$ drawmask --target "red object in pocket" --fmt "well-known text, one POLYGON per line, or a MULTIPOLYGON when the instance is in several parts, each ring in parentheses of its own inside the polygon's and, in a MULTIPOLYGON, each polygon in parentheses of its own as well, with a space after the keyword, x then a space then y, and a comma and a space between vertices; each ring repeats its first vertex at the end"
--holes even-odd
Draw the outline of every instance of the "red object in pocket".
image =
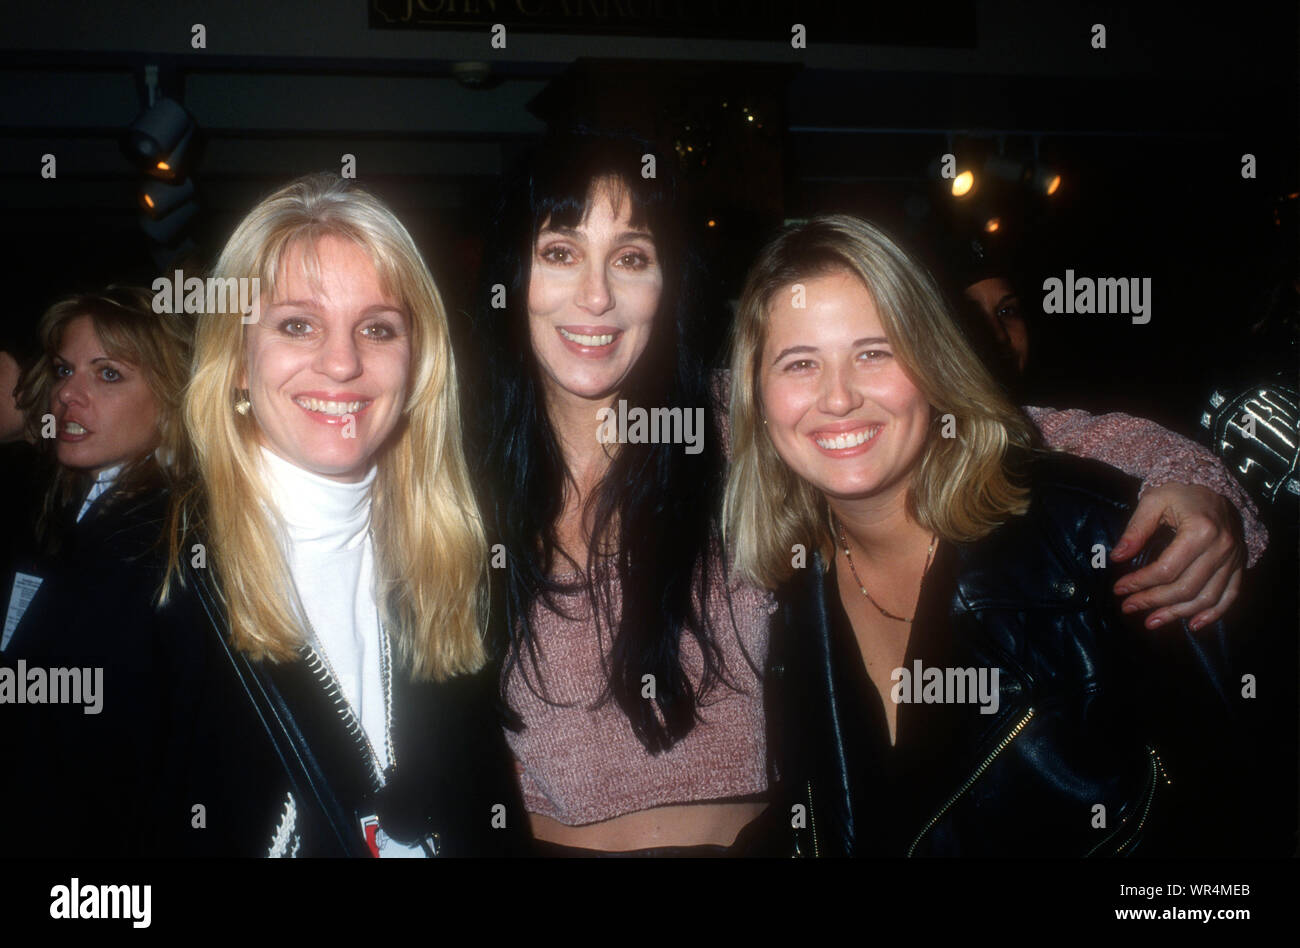
POLYGON ((377 816, 372 815, 362 818, 360 822, 365 841, 370 851, 372 857, 377 858, 380 856, 377 835, 379 831, 379 821, 377 816))

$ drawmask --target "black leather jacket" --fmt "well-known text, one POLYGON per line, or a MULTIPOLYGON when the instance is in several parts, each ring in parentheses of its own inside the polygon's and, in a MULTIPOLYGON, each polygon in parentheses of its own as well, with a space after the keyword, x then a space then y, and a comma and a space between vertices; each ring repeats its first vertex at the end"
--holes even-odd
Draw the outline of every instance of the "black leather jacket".
POLYGON ((769 768, 777 811, 790 826, 796 855, 1097 855, 1220 851, 1206 824, 1233 834, 1224 813, 1207 805, 1216 794, 1231 799, 1239 784, 1215 785, 1210 775, 1225 764, 1234 692, 1228 687, 1231 660, 1222 623, 1193 635, 1182 629, 1143 630, 1137 622, 1122 621, 1111 587, 1119 575, 1110 568, 1093 568, 1098 546, 1109 551, 1123 530, 1136 496, 1136 482, 1101 464, 1041 453, 1028 463, 1032 507, 976 543, 942 545, 923 587, 912 639, 926 623, 944 667, 998 670, 997 713, 982 714, 975 705, 899 706, 899 749, 908 741, 913 780, 891 785, 888 742, 861 742, 861 694, 845 686, 861 659, 839 598, 835 577, 818 556, 781 591, 772 633, 766 696, 769 724, 769 768), (1203 804, 1195 820, 1184 821, 1179 799, 1203 804))

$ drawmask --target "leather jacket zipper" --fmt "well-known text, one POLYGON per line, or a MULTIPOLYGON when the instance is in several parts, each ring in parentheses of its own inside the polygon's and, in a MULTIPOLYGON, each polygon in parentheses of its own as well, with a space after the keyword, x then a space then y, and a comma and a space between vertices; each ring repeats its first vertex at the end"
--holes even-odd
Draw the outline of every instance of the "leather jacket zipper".
MULTIPOLYGON (((308 646, 304 650, 304 658, 308 667, 334 705, 348 732, 358 752, 369 764, 372 791, 378 792, 384 785, 383 771, 373 747, 356 713, 342 693, 337 678, 324 653, 308 646)), ((386 748, 388 752, 390 768, 395 768, 396 762, 391 735, 391 656, 387 636, 381 626, 381 677, 383 684, 386 712, 386 748)))
POLYGON ((818 842, 812 796, 812 782, 808 781, 806 789, 808 804, 808 814, 813 844, 813 854, 814 858, 819 858, 819 846, 818 842))
MULTIPOLYGON (((392 775, 396 768, 397 760, 392 739, 392 663, 390 639, 381 625, 381 675, 386 712, 385 735, 389 764, 388 772, 381 770, 378 757, 356 713, 343 695, 334 673, 323 650, 319 652, 308 646, 304 648, 304 657, 308 666, 336 707, 359 754, 370 763, 371 792, 378 794, 385 784, 385 773, 392 775)), ((440 833, 431 832, 417 841, 427 857, 437 857, 441 851, 440 833)))
POLYGON ((1036 713, 1031 706, 1010 731, 978 766, 961 786, 942 806, 931 818, 909 846, 906 856, 912 857, 917 847, 926 834, 936 825, 947 811, 969 790, 995 759, 1022 731, 1036 713))
MULTIPOLYGON (((1110 854, 1119 855, 1138 839, 1148 817, 1160 779, 1163 778, 1167 786, 1172 783, 1155 748, 1149 745, 1147 747, 1149 767, 1148 779, 1142 810, 1136 824, 1127 836, 1110 854)), ((1086 855, 1091 856, 1096 855, 1098 851, 1112 842, 1125 830, 1125 819, 1112 834, 1092 848, 1086 855)))
MULTIPOLYGON (((385 771, 359 718, 360 709, 353 709, 342 691, 323 644, 307 615, 305 607, 298 601, 299 612, 309 634, 309 643, 302 646, 302 653, 310 669, 335 705, 337 711, 362 757, 370 763, 372 790, 377 793, 386 784, 385 771)), ((380 613, 376 606, 376 622, 379 630, 380 650, 380 676, 385 709, 385 747, 388 759, 388 772, 395 770, 397 763, 392 738, 392 662, 390 641, 380 613)), ((373 532, 368 537, 368 542, 373 545, 373 532)))

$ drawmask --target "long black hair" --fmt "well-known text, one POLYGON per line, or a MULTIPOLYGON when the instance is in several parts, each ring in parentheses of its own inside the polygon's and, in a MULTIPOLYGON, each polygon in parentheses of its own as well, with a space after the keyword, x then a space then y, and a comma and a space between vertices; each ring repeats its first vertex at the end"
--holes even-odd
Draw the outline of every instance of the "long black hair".
MULTIPOLYGON (((626 715, 637 737, 651 754, 666 750, 693 729, 699 700, 726 675, 706 605, 713 574, 721 567, 719 515, 724 463, 709 386, 692 328, 704 313, 697 289, 697 262, 689 248, 679 187, 667 158, 633 136, 584 130, 553 132, 507 181, 485 257, 472 343, 482 360, 470 404, 478 415, 470 426, 481 447, 474 454, 490 543, 504 545, 505 569, 492 569, 494 637, 505 662, 501 688, 517 663, 524 662, 530 688, 544 699, 531 611, 538 600, 557 613, 556 594, 576 588, 553 580, 552 569, 563 560, 580 572, 602 649, 609 638, 606 687, 596 706, 613 699, 626 715), (585 564, 575 563, 561 552, 555 535, 567 487, 573 480, 546 409, 539 365, 530 343, 527 296, 536 239, 542 225, 574 227, 586 218, 596 182, 619 180, 631 205, 632 225, 651 232, 664 279, 647 346, 617 395, 632 408, 704 409, 703 449, 688 455, 680 444, 621 444, 588 502, 594 524, 585 564), (681 642, 693 635, 703 656, 704 672, 697 692, 681 664, 681 642), (654 675, 654 700, 642 698, 643 675, 654 675), (621 609, 612 606, 611 590, 621 594, 621 609)), ((522 726, 518 715, 509 711, 512 727, 522 726)))

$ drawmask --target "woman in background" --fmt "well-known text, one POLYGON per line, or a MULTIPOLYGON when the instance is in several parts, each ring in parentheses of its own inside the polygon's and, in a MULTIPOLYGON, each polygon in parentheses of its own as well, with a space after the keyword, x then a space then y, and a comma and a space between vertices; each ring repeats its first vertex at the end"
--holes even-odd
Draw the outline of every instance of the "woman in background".
MULTIPOLYGON (((30 573, 35 551, 35 511, 39 506, 37 450, 26 436, 25 418, 16 401, 16 389, 22 373, 22 366, 34 357, 27 354, 26 337, 13 324, 0 325, 0 499, 0 569, 0 606, 10 601, 15 569, 21 569, 30 573)), ((8 635, 0 635, 0 651, 6 643, 8 635)))
POLYGON ((1059 410, 1025 404, 1022 389, 1027 367, 1034 365, 1033 324, 1016 288, 1015 267, 986 237, 947 240, 938 266, 957 299, 957 318, 987 367, 1056 449, 1098 459, 1145 481, 1139 514, 1114 553, 1122 561, 1137 551, 1161 520, 1176 529, 1180 537, 1158 560, 1126 577, 1119 592, 1126 595, 1125 610, 1146 612, 1147 629, 1184 618, 1196 629, 1222 618, 1240 592, 1247 568, 1254 568, 1267 548, 1269 535, 1255 503, 1234 476, 1208 450, 1145 419, 1119 413, 1092 415, 1076 409, 1059 410), (1246 556, 1236 539, 1234 507, 1239 510, 1246 556), (1188 590, 1200 590, 1199 596, 1188 596, 1188 590))
POLYGON ((149 293, 143 289, 114 286, 100 292, 65 298, 48 309, 38 325, 41 353, 23 375, 15 398, 25 417, 25 434, 45 455, 50 479, 35 515, 36 559, 26 564, 10 606, 11 620, 25 613, 24 595, 57 570, 89 584, 106 560, 140 553, 139 547, 126 547, 122 538, 160 525, 168 486, 185 476, 187 456, 183 446, 180 399, 187 376, 192 326, 184 317, 154 314, 149 293))

